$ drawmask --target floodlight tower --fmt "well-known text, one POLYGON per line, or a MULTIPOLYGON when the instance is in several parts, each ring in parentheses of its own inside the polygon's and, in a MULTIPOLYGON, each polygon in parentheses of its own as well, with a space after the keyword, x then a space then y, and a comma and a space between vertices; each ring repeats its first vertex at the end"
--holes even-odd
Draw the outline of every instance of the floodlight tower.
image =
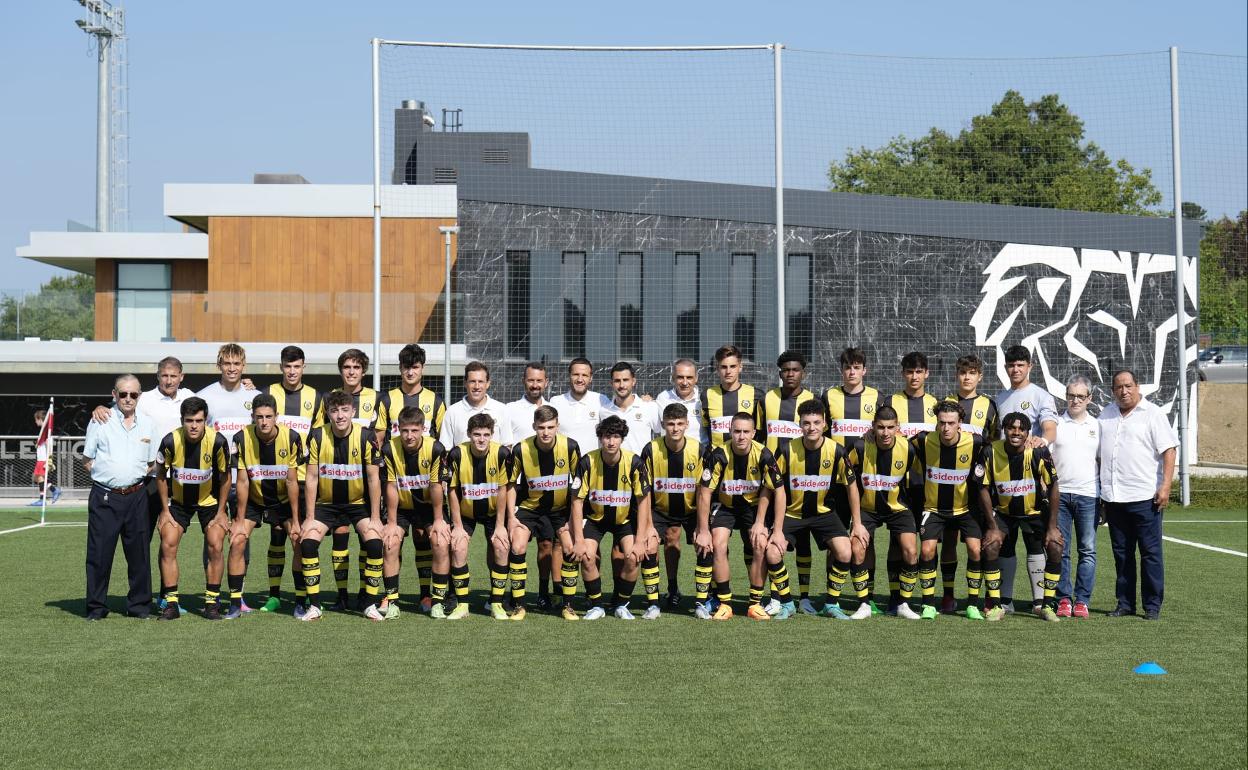
POLYGON ((103 231, 128 229, 128 82, 125 40, 124 9, 105 0, 76 0, 84 9, 83 17, 75 22, 90 37, 97 54, 98 70, 97 119, 96 220, 96 230, 103 231))

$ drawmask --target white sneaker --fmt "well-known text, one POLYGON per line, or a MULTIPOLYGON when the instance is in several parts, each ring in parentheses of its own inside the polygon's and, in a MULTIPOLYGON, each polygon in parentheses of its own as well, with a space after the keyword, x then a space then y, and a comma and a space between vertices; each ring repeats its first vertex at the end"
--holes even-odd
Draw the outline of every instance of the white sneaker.
POLYGON ((320 619, 322 615, 321 608, 318 606, 314 605, 307 607, 303 614, 298 619, 301 621, 312 621, 320 619))
POLYGON ((764 607, 765 612, 770 616, 775 616, 781 611, 783 604, 773 597, 764 607))
POLYGON ((694 614, 696 619, 705 620, 711 620, 711 612, 707 609, 706 604, 702 602, 698 602, 695 606, 694 614))
POLYGON ((379 610, 376 604, 370 604, 365 610, 363 614, 367 618, 374 621, 383 621, 385 618, 379 610))
POLYGON ((818 610, 808 597, 800 600, 798 608, 801 613, 809 615, 818 615, 818 610))
POLYGON ((1015 614, 1015 609, 1014 605, 1012 601, 1008 603, 1002 603, 1001 605, 1006 615, 1007 614, 1015 614))
POLYGON ((613 613, 616 618, 623 620, 634 620, 635 617, 626 605, 620 605, 615 608, 613 613))
POLYGON ((605 618, 605 610, 600 606, 594 606, 585 612, 585 613, 582 617, 583 620, 595 620, 605 618))
POLYGON ((903 602, 898 607, 896 613, 897 617, 909 620, 920 620, 921 616, 912 609, 909 604, 903 602))
POLYGON ((869 603, 863 602, 857 610, 849 616, 851 620, 860 620, 869 619, 872 615, 872 610, 869 603))
POLYGON ((642 617, 643 620, 653 620, 658 619, 661 615, 661 611, 659 605, 650 605, 645 612, 642 617))

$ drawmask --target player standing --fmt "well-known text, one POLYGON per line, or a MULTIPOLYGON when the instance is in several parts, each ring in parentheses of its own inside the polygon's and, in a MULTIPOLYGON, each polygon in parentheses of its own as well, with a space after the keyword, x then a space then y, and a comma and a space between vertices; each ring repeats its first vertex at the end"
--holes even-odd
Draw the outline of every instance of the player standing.
MULTIPOLYGON (((682 403, 671 402, 663 410, 663 436, 652 440, 642 453, 648 478, 652 479, 652 520, 662 546, 668 582, 667 609, 678 610, 681 598, 678 586, 678 574, 683 530, 685 542, 691 544, 697 523, 696 508, 696 493, 702 470, 702 446, 686 434, 689 412, 682 403)), ((704 607, 708 600, 713 568, 713 555, 698 553, 694 573, 695 599, 699 607, 704 607)), ((646 614, 659 612, 657 606, 652 603, 646 614)))
POLYGON ((446 461, 451 529, 451 557, 452 573, 459 568, 463 579, 462 589, 457 583, 456 592, 462 606, 466 607, 469 578, 467 570, 467 553, 471 538, 478 524, 483 527, 491 559, 489 611, 494 619, 507 620, 509 616, 504 605, 509 576, 507 570, 510 546, 508 537, 506 514, 511 457, 508 448, 493 441, 494 421, 487 413, 470 416, 468 423, 469 440, 450 450, 446 461))
MULTIPOLYGON (((424 411, 416 406, 405 406, 394 417, 400 433, 384 441, 382 449, 386 507, 385 522, 382 531, 384 549, 382 579, 386 595, 378 611, 386 619, 398 618, 399 578, 403 540, 410 534, 414 541, 431 543, 431 615, 436 618, 446 617, 444 604, 450 578, 450 558, 450 532, 443 513, 443 465, 445 453, 440 443, 425 434, 427 422, 424 411)), ((467 604, 457 618, 467 614, 467 604)))

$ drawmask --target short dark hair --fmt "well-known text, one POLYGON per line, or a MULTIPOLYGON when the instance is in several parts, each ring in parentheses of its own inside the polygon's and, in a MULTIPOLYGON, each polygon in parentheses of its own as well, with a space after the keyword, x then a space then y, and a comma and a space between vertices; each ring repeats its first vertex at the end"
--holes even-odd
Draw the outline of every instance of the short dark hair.
POLYGON ((953 401, 942 401, 935 407, 934 412, 935 415, 946 413, 954 413, 958 415, 960 422, 965 421, 965 411, 959 402, 953 401))
POLYGON ((270 393, 261 393, 253 397, 251 404, 251 411, 254 413, 257 409, 267 407, 277 411, 277 405, 276 400, 270 393))
POLYGON ((617 415, 610 415, 597 424, 595 431, 597 436, 600 439, 606 436, 613 436, 626 437, 629 431, 628 423, 617 415))
POLYGON ((840 367, 845 370, 855 364, 860 364, 865 367, 867 363, 866 357, 864 351, 860 348, 851 346, 844 349, 839 356, 840 367))
POLYGON ((740 349, 733 345, 723 345, 715 351, 713 358, 717 364, 721 362, 726 358, 731 357, 742 359, 743 357, 740 349))
POLYGON ((670 403, 664 408, 661 419, 665 422, 669 420, 679 419, 688 420, 688 410, 683 404, 677 403, 670 403))
POLYGON ((1028 363, 1031 363, 1031 353, 1027 347, 1020 345, 1012 345, 1004 352, 1006 364, 1020 361, 1028 363))
POLYGON ((490 378, 490 373, 489 368, 485 363, 475 360, 470 362, 465 366, 464 371, 465 379, 470 373, 478 371, 484 372, 487 382, 490 378))
POLYGON ((1114 372, 1111 378, 1111 387, 1113 382, 1119 375, 1126 374, 1130 376, 1132 380, 1132 383, 1138 385, 1139 380, 1136 374, 1132 369, 1123 368, 1114 372))
POLYGON ((173 356, 166 356, 159 361, 157 365, 157 372, 159 372, 166 368, 174 368, 179 372, 183 371, 183 364, 179 359, 173 356))
POLYGON ((739 411, 732 415, 731 421, 734 422, 738 420, 749 420, 752 424, 756 423, 755 416, 751 412, 743 411, 739 411))
POLYGON ((913 351, 903 355, 901 362, 901 367, 903 371, 908 370, 928 370, 928 361, 927 357, 923 352, 913 351))
POLYGON ((494 419, 487 413, 482 412, 472 415, 467 422, 467 430, 470 434, 473 431, 484 428, 493 432, 495 425, 494 419))
POLYGON ((956 372, 961 373, 965 371, 974 371, 982 374, 984 370, 983 361, 979 356, 972 354, 968 354, 958 358, 955 365, 956 372))
POLYGON ((578 356, 574 358, 569 362, 567 371, 570 374, 574 366, 581 365, 587 365, 590 369, 590 373, 592 374, 594 370, 593 365, 587 358, 578 356))
POLYGON ((624 361, 619 361, 611 367, 610 372, 613 375, 618 372, 625 371, 629 372, 635 379, 636 373, 635 367, 631 363, 624 361))
POLYGON ((206 417, 208 413, 208 404, 203 398, 196 396, 192 396, 183 401, 180 407, 180 417, 185 418, 203 412, 206 417))
POLYGON ((303 349, 294 345, 290 345, 283 348, 280 353, 280 363, 285 364, 306 359, 303 349))
POLYGON ((544 404, 536 408, 533 413, 533 426, 553 420, 557 421, 559 417, 556 409, 548 404, 544 404))
POLYGON ((323 402, 324 409, 326 416, 334 408, 342 406, 354 406, 354 401, 353 396, 340 389, 334 389, 325 396, 323 402))
POLYGON ((878 407, 872 421, 873 423, 882 420, 889 420, 898 421, 899 417, 895 408, 887 404, 883 404, 878 407))
POLYGON ((338 358, 337 365, 340 372, 348 361, 354 361, 360 364, 366 373, 370 362, 366 352, 356 348, 351 348, 344 351, 338 358))
POLYGON ((1002 419, 1001 424, 1003 431, 1015 422, 1019 423, 1023 431, 1030 431, 1032 423, 1029 417, 1025 414, 1021 412, 1011 412, 1002 419))
POLYGON ((526 364, 525 369, 526 371, 530 369, 547 373, 547 367, 542 361, 531 361, 526 364))
POLYGON ((423 348, 419 344, 409 343, 400 350, 398 357, 399 365, 401 369, 408 369, 418 364, 423 366, 426 362, 426 354, 423 348))
POLYGON ((806 359, 800 352, 792 350, 786 350, 779 355, 776 362, 777 369, 783 367, 785 363, 798 362, 802 369, 806 368, 808 363, 806 359))
POLYGON ((406 406, 398 414, 397 422, 400 426, 405 425, 424 425, 426 421, 423 411, 419 408, 415 406, 406 406))
POLYGON ((812 398, 802 402, 797 409, 798 418, 816 414, 826 419, 826 412, 822 403, 820 400, 812 398))

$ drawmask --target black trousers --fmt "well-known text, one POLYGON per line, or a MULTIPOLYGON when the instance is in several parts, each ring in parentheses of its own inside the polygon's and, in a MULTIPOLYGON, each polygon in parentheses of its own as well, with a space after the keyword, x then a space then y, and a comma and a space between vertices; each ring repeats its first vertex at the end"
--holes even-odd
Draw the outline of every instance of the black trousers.
POLYGON ((88 617, 99 617, 107 613, 107 594, 117 542, 120 537, 127 564, 129 587, 127 598, 127 614, 145 616, 150 613, 152 596, 148 512, 148 498, 142 489, 127 495, 118 494, 93 484, 88 501, 88 523, 86 557, 86 612, 88 617))

